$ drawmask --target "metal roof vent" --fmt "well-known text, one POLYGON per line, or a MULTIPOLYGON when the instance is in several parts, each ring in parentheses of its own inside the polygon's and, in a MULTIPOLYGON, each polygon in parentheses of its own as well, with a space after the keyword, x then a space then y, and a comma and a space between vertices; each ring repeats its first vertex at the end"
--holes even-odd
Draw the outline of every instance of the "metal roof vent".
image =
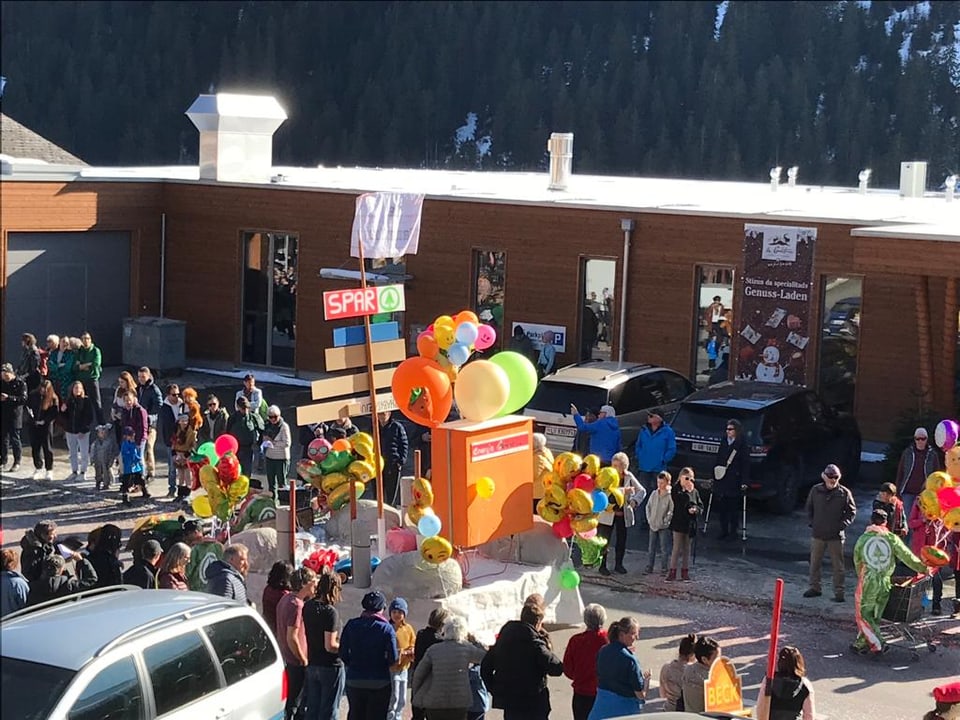
POLYGON ((923 161, 901 162, 900 185, 900 195, 904 197, 923 197, 926 189, 927 166, 927 162, 923 161))
POLYGON ((550 155, 550 190, 566 190, 572 171, 572 161, 574 133, 552 133, 547 144, 547 149, 550 155))
POLYGON ((200 132, 199 157, 199 179, 225 181, 243 181, 268 182, 273 174, 272 135, 288 116, 274 97, 219 93, 200 95, 185 113, 200 132))

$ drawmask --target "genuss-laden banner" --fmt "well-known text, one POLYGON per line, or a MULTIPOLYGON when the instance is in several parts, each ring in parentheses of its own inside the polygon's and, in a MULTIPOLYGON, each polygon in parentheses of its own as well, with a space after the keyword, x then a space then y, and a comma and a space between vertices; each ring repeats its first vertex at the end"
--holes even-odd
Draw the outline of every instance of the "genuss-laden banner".
POLYGON ((739 318, 735 324, 739 347, 735 375, 735 379, 805 386, 807 382, 808 363, 807 350, 811 333, 810 313, 813 294, 813 265, 817 228, 746 224, 744 228, 744 267, 739 318))

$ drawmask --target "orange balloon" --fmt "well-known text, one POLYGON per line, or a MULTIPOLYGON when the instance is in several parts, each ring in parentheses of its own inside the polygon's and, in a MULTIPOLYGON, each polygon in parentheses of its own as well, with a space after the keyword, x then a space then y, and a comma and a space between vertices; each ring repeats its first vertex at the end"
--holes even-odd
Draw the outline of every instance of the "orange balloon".
POLYGON ((401 412, 412 422, 429 427, 434 427, 445 421, 453 402, 453 392, 450 378, 447 373, 436 361, 420 357, 407 359, 395 369, 391 385, 392 394, 401 412))
POLYGON ((335 441, 332 445, 332 451, 349 451, 352 449, 352 445, 350 441, 344 438, 342 438, 335 441))
POLYGON ((465 322, 471 322, 478 325, 480 324, 478 316, 473 312, 469 310, 464 310, 454 315, 454 323, 456 327, 465 322))
POLYGON ((424 332, 419 335, 416 342, 418 353, 421 357, 428 359, 434 359, 439 351, 439 346, 433 334, 424 332))

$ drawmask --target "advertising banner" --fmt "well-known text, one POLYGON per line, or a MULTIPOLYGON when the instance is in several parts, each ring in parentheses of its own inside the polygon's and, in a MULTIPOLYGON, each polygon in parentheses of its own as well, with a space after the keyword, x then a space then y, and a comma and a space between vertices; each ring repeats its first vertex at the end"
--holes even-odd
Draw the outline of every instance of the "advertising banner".
POLYGON ((357 197, 351 237, 351 257, 358 257, 361 244, 366 259, 400 258, 407 254, 417 254, 424 195, 388 192, 362 194, 357 197))
POLYGON ((810 313, 813 294, 813 264, 817 229, 813 228, 746 224, 744 230, 744 268, 740 314, 735 324, 739 346, 735 379, 798 385, 806 385, 808 366, 807 348, 812 330, 810 313))

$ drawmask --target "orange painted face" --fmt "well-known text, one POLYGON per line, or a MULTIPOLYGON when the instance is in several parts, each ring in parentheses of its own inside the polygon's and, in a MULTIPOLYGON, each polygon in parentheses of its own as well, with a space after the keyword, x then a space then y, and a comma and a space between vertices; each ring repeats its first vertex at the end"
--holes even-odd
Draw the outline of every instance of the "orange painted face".
POLYGON ((412 399, 408 407, 410 413, 425 420, 431 420, 433 413, 433 404, 429 392, 421 388, 419 393, 416 397, 412 399))

